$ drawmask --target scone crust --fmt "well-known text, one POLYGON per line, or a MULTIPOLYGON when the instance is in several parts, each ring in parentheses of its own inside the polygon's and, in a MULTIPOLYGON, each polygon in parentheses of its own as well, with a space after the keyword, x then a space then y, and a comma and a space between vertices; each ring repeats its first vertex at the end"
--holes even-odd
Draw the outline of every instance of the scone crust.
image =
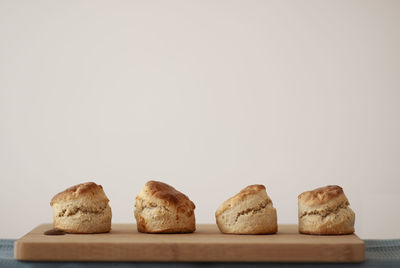
POLYGON ((157 199, 161 202, 173 206, 184 206, 190 210, 194 210, 195 206, 193 202, 184 194, 180 192, 173 187, 165 183, 157 181, 151 180, 146 183, 145 186, 147 194, 151 196, 152 198, 157 199))
POLYGON ((278 228, 277 225, 277 217, 276 210, 273 206, 272 201, 266 193, 266 189, 264 185, 251 185, 246 187, 234 196, 222 203, 215 213, 217 226, 222 233, 239 234, 269 234, 276 233, 278 228))
MULTIPOLYGON (((222 214, 224 212, 229 209, 234 205, 244 200, 248 197, 252 195, 258 194, 261 191, 266 191, 266 189, 264 185, 256 184, 254 185, 250 185, 241 190, 239 193, 228 199, 220 205, 215 214, 218 216, 222 214)), ((266 201, 268 202, 272 202, 268 195, 266 201)))
POLYGON ((193 202, 184 194, 180 192, 173 187, 165 183, 151 180, 147 182, 136 198, 134 215, 137 222, 137 228, 139 232, 152 233, 189 233, 195 231, 195 216, 194 212, 195 206, 193 202))
POLYGON ((330 205, 335 206, 340 203, 348 201, 341 187, 336 185, 329 185, 327 186, 321 187, 313 190, 304 192, 298 196, 298 200, 302 202, 303 204, 311 207, 315 206, 326 205, 330 205))
POLYGON ((310 234, 327 235, 350 234, 354 232, 355 213, 349 206, 350 204, 341 187, 336 185, 328 185, 330 186, 321 187, 311 191, 304 192, 298 196, 298 206, 299 228, 300 233, 310 234))
POLYGON ((92 182, 87 182, 73 186, 59 193, 53 197, 50 203, 53 209, 53 222, 54 228, 71 233, 98 233, 109 232, 111 229, 111 223, 112 213, 109 204, 109 200, 104 192, 102 186, 92 182))
POLYGON ((65 202, 71 200, 75 200, 80 197, 84 197, 88 199, 94 199, 99 198, 104 200, 108 202, 109 201, 105 194, 103 189, 101 185, 97 185, 96 183, 92 182, 87 182, 72 186, 61 192, 55 195, 52 199, 50 203, 51 207, 55 203, 61 202, 65 202))

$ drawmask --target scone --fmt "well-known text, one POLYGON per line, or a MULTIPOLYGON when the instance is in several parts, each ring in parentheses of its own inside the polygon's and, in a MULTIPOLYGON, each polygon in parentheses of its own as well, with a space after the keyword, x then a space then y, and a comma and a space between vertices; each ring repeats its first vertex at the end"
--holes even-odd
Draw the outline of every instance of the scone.
POLYGON ((184 194, 178 191, 170 185, 156 181, 148 181, 136 198, 134 215, 136 219, 138 231, 148 233, 189 233, 195 231, 195 216, 194 212, 195 206, 193 202, 184 194))
POLYGON ((342 188, 335 185, 331 185, 302 193, 298 197, 298 207, 299 229, 300 233, 308 234, 329 235, 350 234, 354 232, 355 214, 349 206, 349 202, 344 193, 342 188))
POLYGON ((276 210, 273 206, 272 200, 267 196, 265 185, 250 185, 243 189, 239 193, 225 201, 218 209, 215 214, 217 226, 222 233, 239 234, 271 234, 277 232, 277 215, 276 210))
POLYGON ((50 204, 53 210, 53 224, 55 229, 61 230, 70 233, 100 233, 109 232, 111 229, 111 220, 112 216, 111 209, 109 205, 109 201, 101 186, 93 182, 88 182, 73 186, 58 194, 53 197, 50 204))

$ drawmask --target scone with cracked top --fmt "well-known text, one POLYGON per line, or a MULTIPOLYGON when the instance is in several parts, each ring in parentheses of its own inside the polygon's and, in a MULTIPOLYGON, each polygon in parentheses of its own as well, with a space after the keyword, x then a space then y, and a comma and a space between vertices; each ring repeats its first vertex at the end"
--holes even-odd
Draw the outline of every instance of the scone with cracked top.
POLYGON ((134 214, 137 224, 137 228, 139 232, 150 233, 187 233, 194 232, 196 228, 195 223, 195 216, 194 212, 195 206, 193 202, 188 197, 171 186, 165 183, 157 181, 148 181, 136 197, 134 214))
POLYGON ((64 191, 59 193, 53 197, 50 204, 53 210, 53 225, 55 229, 61 230, 70 233, 100 233, 109 232, 111 229, 111 220, 112 216, 111 209, 109 205, 109 200, 104 192, 102 186, 92 182, 88 182, 76 185, 69 188, 64 191))
POLYGON ((330 186, 321 187, 311 191, 304 192, 298 196, 298 207, 299 229, 299 233, 309 234, 328 235, 351 234, 354 232, 355 213, 353 211, 349 206, 350 205, 348 200, 344 193, 342 188, 336 185, 328 185, 330 186))
POLYGON ((277 214, 271 199, 267 194, 266 189, 264 185, 250 185, 243 189, 239 193, 225 201, 217 210, 215 214, 216 218, 216 222, 220 231, 223 233, 238 234, 269 234, 276 233, 278 228, 277 225, 277 214))

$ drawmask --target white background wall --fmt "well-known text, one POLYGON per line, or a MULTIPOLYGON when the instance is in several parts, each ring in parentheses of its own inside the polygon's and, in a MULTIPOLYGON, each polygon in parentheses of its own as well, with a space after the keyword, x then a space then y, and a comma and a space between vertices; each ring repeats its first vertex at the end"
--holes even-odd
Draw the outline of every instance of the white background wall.
POLYGON ((399 192, 400 162, 400 1, 73 1, 0 1, 0 238, 17 238, 39 224, 53 221, 49 202, 53 195, 71 185, 90 180, 102 184, 111 202, 114 222, 133 222, 133 205, 136 194, 148 179, 157 179, 169 183, 190 196, 196 205, 196 215, 198 223, 213 223, 215 211, 219 204, 248 184, 264 183, 277 209, 280 223, 297 223, 297 195, 303 191, 330 184, 337 184, 343 187, 356 214, 356 232, 363 238, 400 238, 399 192))

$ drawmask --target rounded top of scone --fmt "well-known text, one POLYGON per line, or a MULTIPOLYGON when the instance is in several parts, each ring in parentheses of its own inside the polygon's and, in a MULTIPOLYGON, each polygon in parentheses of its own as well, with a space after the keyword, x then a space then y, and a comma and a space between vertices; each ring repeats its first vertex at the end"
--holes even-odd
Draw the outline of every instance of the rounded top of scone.
POLYGON ((239 193, 225 201, 217 210, 215 214, 218 216, 228 209, 229 209, 250 197, 254 197, 257 198, 253 200, 263 200, 267 204, 271 204, 272 206, 272 201, 268 195, 267 195, 265 186, 263 185, 256 184, 254 185, 250 185, 241 190, 239 193))
POLYGON ((160 202, 166 205, 179 207, 182 206, 186 206, 191 210, 195 209, 194 203, 184 194, 180 192, 173 187, 165 183, 151 180, 147 182, 137 197, 137 199, 144 199, 156 202, 156 203, 160 202))
POLYGON ((329 186, 322 187, 309 191, 304 192, 298 196, 298 200, 305 205, 310 206, 315 206, 324 205, 330 203, 335 203, 340 204, 338 203, 348 202, 348 201, 341 187, 336 185, 327 185, 329 186))
POLYGON ((101 185, 97 185, 96 183, 92 182, 86 182, 68 188, 65 190, 55 195, 51 200, 50 205, 53 206, 53 204, 60 203, 81 199, 85 199, 87 201, 91 201, 96 202, 100 201, 107 202, 109 201, 101 185))

